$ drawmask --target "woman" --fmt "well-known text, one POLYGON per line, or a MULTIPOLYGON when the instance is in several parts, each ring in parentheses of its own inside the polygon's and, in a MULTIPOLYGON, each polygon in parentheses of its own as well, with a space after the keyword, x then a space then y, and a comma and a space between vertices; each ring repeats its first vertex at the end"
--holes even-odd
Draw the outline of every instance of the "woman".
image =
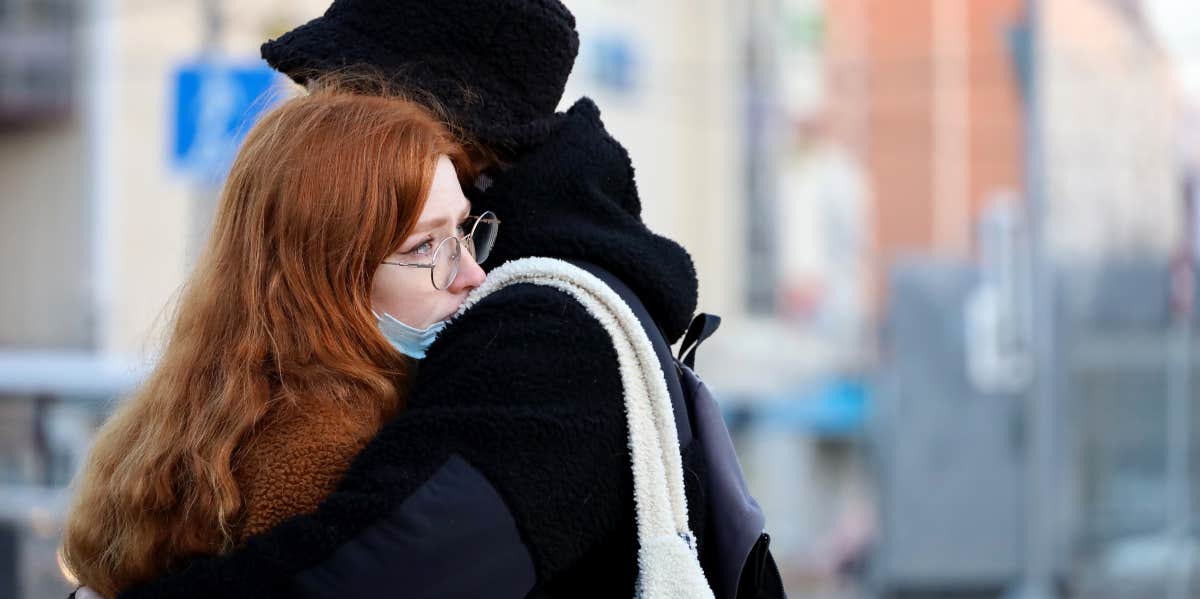
POLYGON ((288 101, 263 118, 248 135, 228 177, 208 247, 187 286, 171 336, 153 374, 102 428, 83 472, 64 535, 63 558, 80 582, 106 598, 174 569, 195 556, 226 552, 293 515, 312 511, 334 487, 351 459, 388 419, 403 409, 414 363, 485 275, 478 265, 489 251, 498 224, 492 214, 472 218, 460 184, 475 177, 461 148, 429 112, 400 98, 351 94, 343 81, 313 85, 307 95, 288 101))

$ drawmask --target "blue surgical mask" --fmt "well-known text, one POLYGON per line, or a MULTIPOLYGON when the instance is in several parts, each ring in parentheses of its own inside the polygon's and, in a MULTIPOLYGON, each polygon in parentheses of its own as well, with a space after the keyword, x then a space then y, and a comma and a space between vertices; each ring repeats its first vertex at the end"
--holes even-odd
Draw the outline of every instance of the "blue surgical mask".
POLYGON ((418 360, 425 358, 427 351, 438 335, 447 325, 447 321, 440 321, 423 330, 414 328, 401 322, 389 314, 385 312, 382 315, 375 313, 380 330, 393 347, 403 354, 418 360))

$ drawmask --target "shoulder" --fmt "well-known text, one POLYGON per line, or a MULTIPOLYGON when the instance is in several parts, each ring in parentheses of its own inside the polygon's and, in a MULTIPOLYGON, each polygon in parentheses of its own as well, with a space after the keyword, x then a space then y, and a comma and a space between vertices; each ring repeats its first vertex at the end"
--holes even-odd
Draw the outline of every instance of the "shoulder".
MULTIPOLYGON (((633 543, 632 491, 621 381, 611 340, 598 322, 573 297, 548 287, 519 283, 483 299, 443 332, 422 363, 408 394, 409 408, 387 423, 353 460, 334 492, 310 515, 285 521, 230 555, 201 562, 191 573, 154 585, 154 590, 185 588, 187 596, 206 596, 206 591, 232 585, 247 597, 268 588, 319 590, 321 580, 382 582, 380 589, 404 588, 416 566, 425 579, 465 586, 523 572, 510 586, 526 590, 530 581, 530 563, 538 583, 553 580, 588 557, 633 543), (448 556, 463 557, 429 565, 429 556, 448 556), (389 539, 390 548, 372 553, 379 539, 389 539), (474 570, 449 568, 465 564, 474 570)), ((350 587, 331 583, 331 592, 350 587)))
POLYGON ((609 334, 595 317, 571 295, 547 286, 523 283, 504 288, 481 300, 458 318, 443 332, 421 365, 411 399, 419 404, 433 398, 443 398, 448 401, 479 397, 479 393, 502 397, 509 404, 552 397, 560 404, 604 398, 616 398, 618 407, 622 396, 617 354, 609 334))
POLYGON ((608 336, 594 316, 577 300, 567 293, 551 286, 529 283, 517 283, 501 289, 482 299, 456 319, 451 328, 456 329, 452 334, 470 334, 474 330, 495 330, 509 323, 520 323, 525 336, 565 333, 578 337, 593 338, 598 341, 608 340, 608 336))

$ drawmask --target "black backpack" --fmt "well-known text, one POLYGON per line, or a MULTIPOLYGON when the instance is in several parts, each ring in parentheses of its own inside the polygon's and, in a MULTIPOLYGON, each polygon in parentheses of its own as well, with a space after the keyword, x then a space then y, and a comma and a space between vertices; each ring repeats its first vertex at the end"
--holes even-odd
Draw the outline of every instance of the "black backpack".
POLYGON ((596 276, 617 293, 639 319, 657 354, 671 398, 681 451, 696 443, 706 465, 707 476, 703 487, 707 510, 704 539, 700 539, 701 562, 716 599, 765 599, 786 598, 777 566, 769 550, 770 537, 764 530, 765 518, 761 508, 749 492, 727 428, 718 405, 712 393, 694 371, 695 352, 719 327, 720 317, 701 313, 694 318, 683 338, 678 356, 673 354, 662 330, 650 316, 642 302, 624 282, 605 270, 591 263, 573 260, 569 262, 596 276))

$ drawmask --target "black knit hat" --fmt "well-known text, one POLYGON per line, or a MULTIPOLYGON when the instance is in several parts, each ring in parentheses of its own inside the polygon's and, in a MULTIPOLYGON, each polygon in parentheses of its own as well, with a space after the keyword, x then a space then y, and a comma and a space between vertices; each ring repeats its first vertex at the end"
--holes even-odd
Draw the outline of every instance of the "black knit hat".
POLYGON ((557 0, 335 0, 325 14, 261 46, 263 58, 273 67, 301 84, 320 74, 363 67, 407 89, 432 95, 453 121, 469 135, 493 149, 515 149, 534 142, 555 125, 561 115, 554 114, 579 48, 574 16, 557 0))

